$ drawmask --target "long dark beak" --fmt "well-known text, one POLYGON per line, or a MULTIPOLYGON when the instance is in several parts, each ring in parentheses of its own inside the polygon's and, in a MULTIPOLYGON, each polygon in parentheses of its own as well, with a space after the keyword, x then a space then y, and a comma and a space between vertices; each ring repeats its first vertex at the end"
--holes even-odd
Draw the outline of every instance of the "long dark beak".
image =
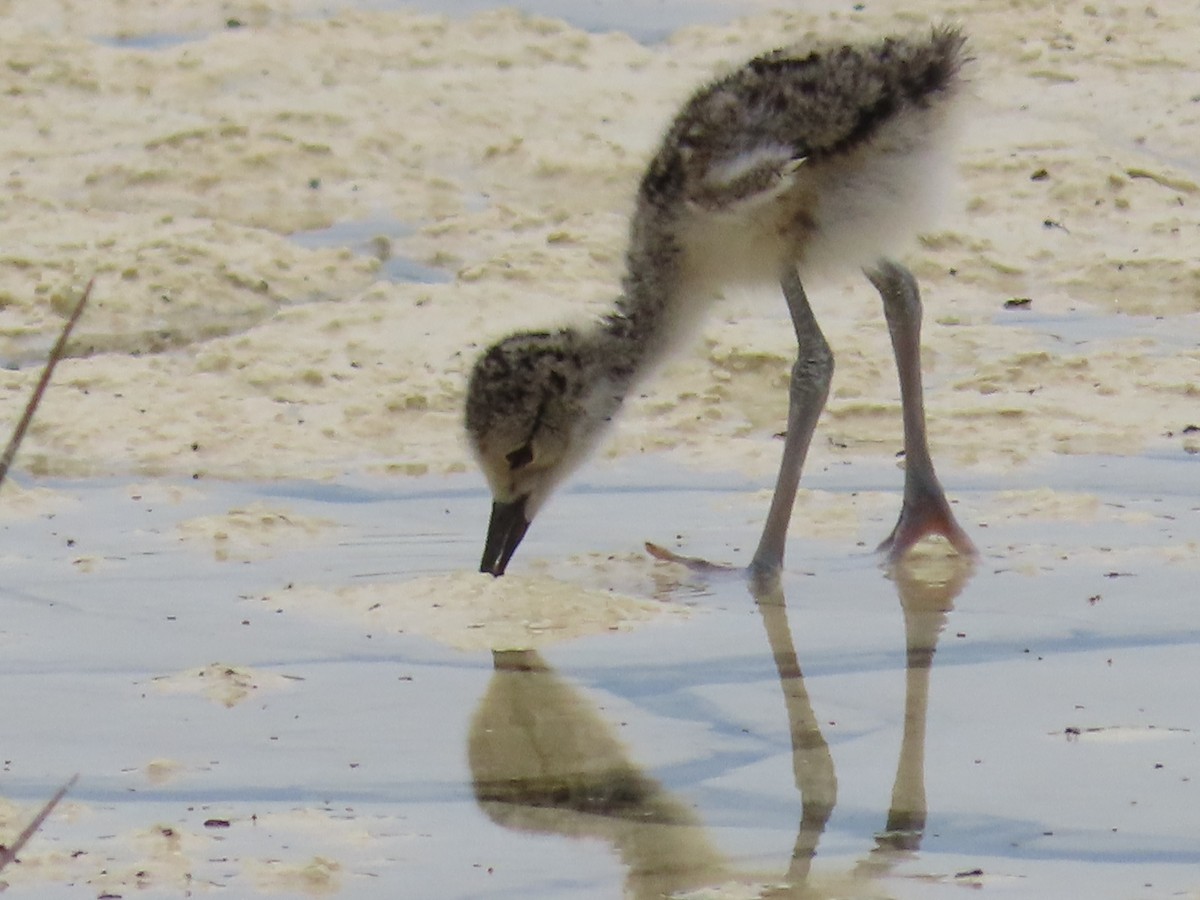
POLYGON ((509 503, 494 502, 492 508, 480 571, 495 576, 503 575, 507 565, 528 529, 529 522, 525 514, 527 497, 521 497, 509 503))

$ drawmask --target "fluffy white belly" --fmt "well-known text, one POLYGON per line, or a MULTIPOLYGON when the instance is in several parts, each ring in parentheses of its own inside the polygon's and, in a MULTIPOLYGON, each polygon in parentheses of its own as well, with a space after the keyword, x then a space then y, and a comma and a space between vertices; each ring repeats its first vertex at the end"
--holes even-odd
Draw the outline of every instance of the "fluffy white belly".
POLYGON ((681 216, 678 236, 684 251, 682 290, 686 303, 704 303, 733 284, 777 283, 784 266, 797 265, 803 280, 842 276, 903 250, 919 233, 931 227, 948 204, 955 180, 946 110, 910 111, 885 125, 870 143, 844 156, 827 157, 818 164, 802 164, 775 188, 742 198, 716 209, 691 206, 681 216))

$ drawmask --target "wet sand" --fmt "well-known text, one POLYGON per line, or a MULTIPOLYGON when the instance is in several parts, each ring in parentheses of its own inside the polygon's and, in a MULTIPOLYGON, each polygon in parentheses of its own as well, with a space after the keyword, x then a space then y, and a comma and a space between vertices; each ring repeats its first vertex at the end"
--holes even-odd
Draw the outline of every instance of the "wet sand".
POLYGON ((1007 0, 937 8, 972 34, 974 99, 961 144, 961 204, 906 257, 926 293, 926 377, 933 447, 959 515, 983 553, 970 576, 927 552, 915 569, 885 577, 872 553, 899 509, 899 397, 878 300, 862 278, 812 287, 813 302, 838 356, 838 373, 797 506, 782 597, 752 597, 738 575, 700 575, 646 557, 642 540, 740 565, 756 539, 778 453, 792 351, 778 297, 730 295, 697 340, 631 403, 603 453, 539 519, 505 580, 475 574, 488 500, 458 434, 464 375, 481 345, 516 328, 579 321, 612 302, 633 185, 673 107, 711 73, 788 39, 925 27, 928 5, 829 3, 804 14, 747 6, 744 22, 684 27, 660 43, 574 25, 502 10, 460 18, 299 2, 202 9, 180 0, 71 8, 13 0, 6 8, 0 242, 0 416, 14 421, 71 302, 94 273, 97 291, 0 499, 6 583, 0 704, 9 733, 0 780, 0 840, 8 839, 71 772, 81 781, 3 879, 14 896, 249 894, 373 897, 756 897, 785 879, 824 896, 955 896, 965 884, 1025 897, 1197 897, 1197 630, 1189 613, 1200 549, 1197 483, 1200 290, 1195 260, 1200 174, 1194 151, 1200 79, 1190 17, 1167 7, 1108 2, 1060 9, 1007 0))

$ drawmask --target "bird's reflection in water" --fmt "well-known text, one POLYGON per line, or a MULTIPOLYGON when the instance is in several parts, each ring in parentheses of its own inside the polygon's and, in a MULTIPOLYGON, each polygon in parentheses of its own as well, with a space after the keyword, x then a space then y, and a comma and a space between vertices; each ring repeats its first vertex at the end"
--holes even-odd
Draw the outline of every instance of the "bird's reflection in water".
POLYGON ((627 870, 627 897, 659 898, 684 889, 722 880, 723 862, 695 813, 629 760, 627 749, 584 696, 550 669, 535 650, 494 652, 495 673, 472 721, 469 740, 469 759, 477 802, 494 822, 514 829, 567 836, 601 838, 613 844, 627 870))
POLYGON ((632 762, 624 744, 584 695, 557 675, 534 650, 495 652, 495 675, 472 720, 468 756, 478 804, 492 820, 508 828, 545 834, 603 839, 614 847, 626 869, 625 897, 720 896, 706 892, 690 893, 735 882, 760 884, 756 897, 821 899, 832 895, 875 896, 872 886, 919 848, 925 824, 924 745, 930 671, 938 639, 954 601, 970 576, 970 566, 952 557, 931 568, 927 557, 922 563, 897 565, 891 573, 903 610, 907 653, 905 715, 897 771, 886 823, 869 855, 833 885, 813 884, 808 875, 822 834, 837 801, 837 780, 832 756, 810 702, 788 622, 785 599, 779 584, 751 584, 781 684, 791 740, 794 780, 802 801, 802 813, 790 862, 785 872, 742 872, 716 848, 695 812, 632 762))

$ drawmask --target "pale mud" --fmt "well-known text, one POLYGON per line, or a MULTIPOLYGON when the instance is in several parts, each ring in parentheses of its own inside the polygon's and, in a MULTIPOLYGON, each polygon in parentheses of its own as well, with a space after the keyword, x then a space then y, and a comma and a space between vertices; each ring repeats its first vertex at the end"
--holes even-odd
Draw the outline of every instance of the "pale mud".
POLYGON ((380 583, 329 588, 296 586, 269 593, 262 600, 272 608, 356 623, 371 634, 418 634, 459 650, 476 651, 538 648, 584 636, 628 630, 644 622, 667 616, 687 617, 688 609, 677 603, 644 599, 610 588, 602 590, 539 575, 512 574, 501 579, 478 573, 458 573, 414 578, 399 584, 380 583))
MULTIPOLYGON (((128 473, 316 477, 354 471, 455 473, 470 466, 459 428, 465 372, 482 345, 514 329, 576 322, 603 310, 615 295, 635 181, 675 107, 698 82, 765 47, 818 35, 856 36, 926 27, 929 11, 890 2, 837 13, 759 13, 734 26, 687 28, 662 45, 645 46, 622 34, 588 34, 549 19, 492 11, 462 21, 393 11, 306 18, 316 4, 245 4, 198 11, 185 4, 88 4, 69 10, 11 2, 5 19, 11 53, 0 75, 7 179, 0 203, 0 356, 28 365, 43 352, 87 278, 98 275, 96 294, 22 458, 34 473, 128 473), (391 221, 369 249, 305 248, 286 236, 349 221, 391 221), (382 279, 383 258, 395 254, 444 273, 444 282, 408 283, 382 279), (163 34, 193 37, 152 50, 113 46, 111 39, 163 34)), ((1001 469, 1046 453, 1130 453, 1177 444, 1193 419, 1200 375, 1197 174, 1192 158, 1200 82, 1190 16, 1167 5, 1104 3, 1060 7, 988 0, 935 11, 965 25, 976 58, 961 148, 961 208, 906 256, 927 295, 926 365, 934 450, 946 462, 1001 469), (1172 316, 1174 344, 1116 331, 1079 341, 1052 320, 1071 311, 1077 317, 1172 316), (1016 298, 1030 298, 1032 311, 1004 310, 1016 298)), ((719 306, 698 342, 633 399, 606 453, 668 452, 693 465, 767 473, 775 465, 793 347, 779 298, 768 293, 719 306)), ((899 443, 898 395, 877 297, 860 277, 811 291, 839 360, 816 459, 894 453, 899 443)), ((4 375, 4 414, 14 416, 36 374, 31 365, 4 375)))
MULTIPOLYGON (((332 852, 359 848, 367 841, 360 826, 347 824, 344 818, 313 810, 298 810, 288 813, 270 814, 249 822, 209 820, 210 824, 195 830, 162 824, 107 836, 97 852, 24 854, 18 874, 4 873, 9 883, 0 882, 20 896, 24 885, 51 882, 69 884, 100 897, 117 898, 134 893, 162 896, 161 885, 176 885, 188 894, 204 896, 226 888, 196 863, 207 856, 212 872, 229 869, 225 838, 228 829, 260 828, 293 843, 320 842, 332 852)), ((268 896, 327 896, 337 894, 343 886, 339 863, 318 854, 305 857, 286 850, 281 855, 233 860, 244 873, 243 890, 268 896)), ((71 803, 59 815, 65 818, 87 817, 87 812, 71 803)))
POLYGON ((234 508, 224 513, 183 520, 177 528, 182 540, 197 542, 210 547, 215 557, 220 560, 248 561, 268 555, 279 549, 315 544, 323 532, 334 527, 336 523, 329 519, 299 515, 285 509, 273 509, 261 502, 242 508, 234 508))
MULTIPOLYGON (((248 667, 229 665, 216 662, 205 666, 155 678, 150 682, 154 690, 165 693, 188 693, 200 695, 227 708, 231 708, 259 694, 286 688, 303 679, 271 672, 256 671, 248 667)), ((154 763, 147 766, 149 778, 155 781, 156 774, 150 770, 154 763)))

